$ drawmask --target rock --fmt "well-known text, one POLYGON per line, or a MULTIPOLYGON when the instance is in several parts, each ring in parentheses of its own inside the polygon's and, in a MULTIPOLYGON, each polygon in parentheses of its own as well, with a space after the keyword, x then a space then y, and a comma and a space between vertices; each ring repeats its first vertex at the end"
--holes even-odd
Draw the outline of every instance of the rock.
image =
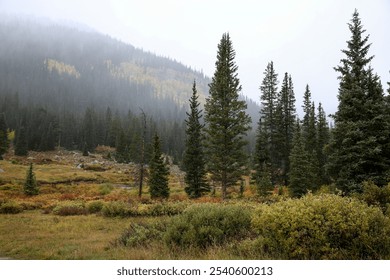
POLYGON ((0 168, 0 173, 4 173, 5 171, 4 170, 0 168))

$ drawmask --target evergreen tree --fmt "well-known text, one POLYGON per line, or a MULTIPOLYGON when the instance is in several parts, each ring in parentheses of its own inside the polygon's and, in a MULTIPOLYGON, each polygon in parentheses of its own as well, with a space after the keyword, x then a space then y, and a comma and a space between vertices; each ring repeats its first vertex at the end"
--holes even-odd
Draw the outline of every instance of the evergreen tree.
POLYGON ((149 186, 150 194, 152 199, 159 198, 169 198, 169 187, 168 183, 169 169, 164 161, 161 150, 161 146, 160 139, 156 133, 154 137, 153 151, 152 158, 150 163, 149 178, 149 186))
POLYGON ((4 159, 3 158, 2 155, 7 152, 9 145, 9 143, 7 135, 7 126, 4 113, 2 114, 0 114, 0 160, 4 159))
POLYGON ((35 175, 33 171, 33 165, 31 162, 30 165, 26 175, 26 179, 24 185, 24 193, 29 196, 36 195, 40 192, 39 191, 38 185, 36 180, 35 175))
POLYGON ((258 123, 257 135, 256 136, 255 156, 254 160, 256 173, 255 178, 261 194, 265 194, 272 189, 272 170, 277 169, 277 153, 275 143, 277 135, 276 110, 277 104, 277 86, 278 82, 276 73, 273 66, 273 62, 270 62, 267 66, 264 72, 264 78, 260 87, 261 97, 260 96, 262 107, 260 113, 260 119, 258 123))
POLYGON ((295 97, 292 80, 291 76, 286 73, 285 74, 282 85, 281 90, 278 97, 278 102, 276 110, 276 126, 277 132, 275 142, 275 149, 278 153, 278 167, 280 175, 279 182, 280 183, 288 186, 289 161, 289 157, 292 145, 293 136, 296 114, 295 101, 295 97))
POLYGON ((317 157, 317 165, 318 163, 317 172, 317 178, 320 185, 329 183, 329 177, 327 174, 325 166, 326 166, 328 160, 327 155, 325 151, 326 145, 328 145, 330 138, 330 133, 328 124, 325 113, 322 107, 322 103, 319 103, 318 110, 318 114, 316 127, 317 141, 316 153, 317 157))
POLYGON ((185 190, 189 197, 194 198, 200 197, 203 193, 211 191, 207 183, 206 178, 205 163, 203 147, 204 138, 202 134, 202 130, 204 126, 199 122, 202 117, 202 110, 199 109, 198 97, 196 87, 196 82, 194 81, 192 90, 193 92, 190 101, 190 113, 187 113, 186 128, 186 145, 183 164, 186 172, 185 179, 186 186, 185 190))
POLYGON ((237 74, 237 67, 234 61, 235 54, 229 34, 224 33, 218 47, 216 69, 210 85, 210 96, 206 99, 205 112, 207 148, 208 161, 207 168, 211 174, 213 180, 220 183, 222 190, 222 199, 227 198, 227 188, 235 185, 240 178, 244 175, 247 157, 243 150, 246 143, 244 137, 249 129, 251 120, 244 110, 247 108, 245 101, 239 101, 239 94, 241 87, 237 74))
POLYGON ((362 181, 370 180, 379 185, 385 184, 388 179, 386 174, 389 169, 389 153, 388 149, 389 137, 389 124, 386 114, 385 101, 382 88, 379 79, 368 66, 374 56, 367 56, 371 44, 367 44, 369 36, 363 37, 364 31, 357 11, 355 9, 349 28, 351 32, 351 39, 347 42, 348 50, 341 50, 346 56, 335 70, 340 73, 339 98, 338 110, 334 116, 335 126, 330 147, 329 170, 336 183, 345 193, 358 192, 362 191, 362 181))
POLYGON ((296 124, 290 157, 289 185, 291 192, 294 197, 299 197, 303 195, 312 188, 314 178, 314 174, 312 168, 312 163, 306 150, 304 146, 304 142, 302 138, 302 134, 299 122, 297 120, 296 124))
POLYGON ((254 159, 254 164, 256 173, 254 175, 255 182, 257 186, 258 192, 261 195, 267 195, 273 189, 272 176, 272 169, 271 165, 270 152, 268 148, 272 143, 269 143, 269 139, 266 132, 264 132, 265 128, 262 122, 262 118, 260 118, 258 125, 257 133, 256 138, 256 145, 254 159))
MULTIPOLYGON (((304 143, 305 149, 307 152, 310 160, 312 164, 313 169, 317 169, 319 165, 317 161, 317 139, 316 120, 315 107, 314 102, 311 101, 311 93, 308 85, 307 84, 305 89, 303 106, 304 116, 302 124, 302 135, 304 143)), ((319 185, 319 181, 317 180, 312 182, 313 189, 316 185, 319 185)), ((317 171, 314 172, 318 173, 317 171)))
POLYGON ((22 124, 17 132, 15 142, 16 140, 15 149, 15 155, 20 156, 26 156, 28 153, 27 137, 25 128, 22 124))

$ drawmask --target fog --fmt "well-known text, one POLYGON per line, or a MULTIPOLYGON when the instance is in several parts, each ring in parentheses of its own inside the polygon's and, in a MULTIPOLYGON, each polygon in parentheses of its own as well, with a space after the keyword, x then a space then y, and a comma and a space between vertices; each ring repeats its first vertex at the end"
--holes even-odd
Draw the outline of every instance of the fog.
POLYGON ((234 1, 198 1, 194 0, 184 1, 175 0, 161 1, 132 1, 116 0, 108 1, 86 0, 81 1, 73 0, 1 0, 0 5, 0 12, 10 14, 20 14, 50 18, 60 21, 70 21, 79 23, 149 51, 172 58, 212 76, 216 57, 217 45, 223 32, 230 33, 236 53, 236 61, 239 67, 239 77, 243 86, 243 94, 259 102, 259 86, 263 78, 263 72, 268 62, 272 60, 281 80, 285 71, 292 75, 297 99, 297 110, 301 112, 302 97, 305 85, 309 84, 315 103, 322 102, 327 113, 334 113, 337 109, 337 74, 333 69, 343 56, 340 50, 346 48, 346 42, 350 36, 347 24, 350 20, 354 9, 358 9, 364 26, 370 36, 369 41, 372 45, 369 55, 376 55, 372 62, 373 69, 381 76, 384 87, 389 80, 390 60, 389 56, 390 42, 386 27, 390 26, 390 2, 385 0, 361 1, 348 0, 344 1, 286 1, 282 0, 270 1, 252 1, 248 0, 234 1))

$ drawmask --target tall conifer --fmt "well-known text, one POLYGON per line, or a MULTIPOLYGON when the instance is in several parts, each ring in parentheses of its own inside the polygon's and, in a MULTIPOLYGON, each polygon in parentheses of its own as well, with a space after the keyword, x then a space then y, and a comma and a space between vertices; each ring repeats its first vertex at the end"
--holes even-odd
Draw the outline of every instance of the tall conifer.
POLYGON ((313 172, 312 163, 310 159, 309 155, 304 146, 304 142, 302 138, 302 134, 299 121, 297 121, 295 129, 294 134, 291 153, 289 157, 290 162, 289 181, 289 185, 291 192, 294 197, 299 197, 305 194, 307 191, 312 189, 313 182, 315 177, 313 172))
POLYGON ((369 35, 364 37, 364 30, 358 13, 355 9, 349 28, 352 36, 347 43, 347 49, 341 51, 347 56, 341 60, 341 64, 334 69, 340 73, 339 79, 340 81, 338 98, 339 102, 338 110, 334 116, 335 123, 330 148, 330 157, 329 170, 336 183, 345 193, 362 191, 362 181, 371 180, 380 185, 385 184, 388 178, 386 174, 389 168, 389 153, 388 149, 389 137, 389 124, 386 117, 385 102, 382 88, 378 77, 372 73, 374 71, 368 66, 374 56, 367 56, 371 44, 368 44, 369 35))
POLYGON ((211 174, 214 181, 219 182, 222 189, 222 197, 224 200, 227 196, 227 189, 237 183, 244 174, 247 161, 247 157, 243 149, 247 142, 244 137, 249 129, 251 120, 244 110, 247 108, 246 101, 239 101, 239 94, 241 90, 241 86, 237 74, 237 66, 234 61, 235 54, 229 34, 224 33, 218 47, 216 69, 210 85, 210 96, 206 99, 205 112, 205 120, 207 124, 206 128, 208 161, 207 168, 211 174))
POLYGON ((186 185, 185 190, 189 197, 194 198, 200 197, 203 193, 211 191, 208 185, 206 180, 205 161, 203 147, 204 137, 202 133, 203 125, 199 122, 202 117, 202 112, 199 108, 198 96, 196 86, 196 82, 194 81, 192 89, 192 95, 190 99, 190 113, 187 112, 186 129, 186 145, 183 162, 185 171, 186 171, 185 180, 186 185))
POLYGON ((319 103, 317 117, 316 131, 317 137, 317 142, 316 151, 318 168, 317 179, 320 185, 329 183, 329 177, 326 171, 325 167, 328 160, 327 155, 325 151, 327 145, 328 145, 330 138, 330 132, 328 124, 326 117, 326 114, 323 108, 321 103, 319 103))
POLYGON ((258 124, 256 139, 255 156, 254 160, 256 173, 255 175, 257 184, 261 193, 267 193, 268 190, 272 188, 272 171, 277 168, 277 153, 275 143, 277 135, 276 110, 277 104, 277 87, 278 81, 272 60, 267 66, 264 72, 264 78, 260 87, 261 94, 260 98, 262 106, 260 113, 260 118, 258 124))
POLYGON ((276 151, 278 151, 278 166, 280 175, 279 182, 281 184, 288 185, 289 161, 289 157, 291 150, 294 130, 296 114, 295 101, 295 97, 293 85, 291 76, 286 73, 285 74, 282 84, 281 90, 278 96, 278 102, 276 110, 276 119, 277 135, 275 143, 276 147, 276 151))

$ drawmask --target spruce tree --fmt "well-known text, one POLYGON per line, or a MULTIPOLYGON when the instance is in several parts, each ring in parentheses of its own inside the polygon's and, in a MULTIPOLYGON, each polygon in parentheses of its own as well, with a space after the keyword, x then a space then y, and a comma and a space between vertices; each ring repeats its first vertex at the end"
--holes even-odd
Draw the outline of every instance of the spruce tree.
POLYGON ((255 178, 260 194, 267 194, 272 188, 272 171, 277 169, 277 153, 275 144, 277 132, 276 119, 277 95, 277 86, 278 82, 276 73, 273 66, 272 60, 267 66, 264 72, 264 78, 260 87, 261 95, 260 99, 262 105, 260 113, 260 117, 257 130, 255 152, 254 162, 256 171, 255 178))
POLYGON ((157 134, 155 134, 153 144, 153 152, 149 168, 149 188, 150 194, 152 199, 159 198, 168 198, 170 192, 168 183, 169 169, 164 161, 161 150, 161 145, 160 140, 157 134))
POLYGON ((210 96, 206 99, 205 110, 207 149, 207 168, 212 176, 212 180, 219 183, 222 189, 222 197, 224 200, 227 196, 227 189, 237 183, 246 172, 247 155, 245 154, 243 149, 247 142, 244 137, 249 129, 251 120, 244 110, 247 108, 246 102, 238 100, 241 87, 237 72, 238 68, 234 62, 235 54, 229 34, 224 33, 218 47, 216 68, 209 90, 210 96))
POLYGON ((305 148, 299 121, 297 120, 294 135, 291 153, 289 157, 290 161, 289 182, 289 186, 291 193, 294 197, 299 197, 307 193, 307 191, 312 189, 313 181, 315 176, 314 175, 312 167, 312 163, 310 160, 309 155, 305 148))
POLYGON ((276 109, 276 127, 277 131, 275 139, 275 149, 278 153, 277 157, 279 173, 280 173, 278 180, 280 184, 288 185, 289 161, 289 157, 292 145, 296 114, 295 101, 295 97, 292 80, 291 76, 286 73, 285 74, 282 84, 281 90, 278 96, 278 101, 276 109))
POLYGON ((186 172, 185 179, 186 186, 185 191, 190 198, 195 198, 199 197, 204 193, 209 192, 210 188, 206 180, 205 160, 203 148, 204 137, 202 133, 203 125, 199 122, 202 117, 202 112, 199 108, 198 96, 196 88, 196 82, 194 81, 192 90, 193 92, 190 100, 190 113, 187 112, 186 129, 186 145, 183 162, 184 168, 186 172))
POLYGON ((36 195, 40 192, 39 191, 38 185, 36 180, 35 175, 33 171, 33 165, 31 162, 30 165, 26 175, 26 179, 24 185, 24 193, 29 196, 36 195))
POLYGON ((5 114, 3 113, 4 114, 0 114, 0 160, 4 159, 3 158, 2 155, 6 153, 8 149, 9 145, 9 143, 7 135, 7 125, 5 119, 5 114))
POLYGON ((326 114, 322 107, 322 103, 319 103, 317 117, 316 131, 317 137, 316 155, 317 157, 317 178, 319 185, 328 184, 329 182, 329 177, 326 171, 326 165, 328 160, 327 155, 325 151, 326 147, 329 143, 330 137, 330 132, 328 124, 326 117, 326 114))
POLYGON ((388 149, 389 137, 389 123, 386 117, 386 106, 382 88, 378 77, 372 73, 372 69, 368 67, 373 57, 367 55, 371 44, 368 44, 369 35, 364 37, 364 30, 357 11, 355 10, 349 27, 351 34, 351 38, 347 43, 347 49, 341 51, 347 56, 341 60, 341 64, 334 69, 340 73, 339 79, 340 81, 338 98, 339 102, 338 111, 334 114, 335 128, 333 129, 328 168, 337 185, 346 193, 362 191, 362 181, 370 180, 379 185, 385 184, 388 179, 386 174, 389 169, 389 153, 388 149))
POLYGON ((265 196, 271 192, 273 188, 272 177, 272 167, 270 155, 270 151, 269 147, 272 143, 271 144, 267 135, 268 135, 265 131, 265 126, 263 125, 262 118, 260 118, 258 125, 254 158, 254 166, 256 172, 253 177, 254 177, 257 188, 259 195, 265 196))
POLYGON ((306 150, 312 162, 312 166, 318 166, 316 154, 317 150, 317 141, 316 120, 315 107, 314 102, 311 101, 311 93, 308 85, 307 84, 305 89, 303 106, 304 115, 302 123, 302 135, 306 150))

